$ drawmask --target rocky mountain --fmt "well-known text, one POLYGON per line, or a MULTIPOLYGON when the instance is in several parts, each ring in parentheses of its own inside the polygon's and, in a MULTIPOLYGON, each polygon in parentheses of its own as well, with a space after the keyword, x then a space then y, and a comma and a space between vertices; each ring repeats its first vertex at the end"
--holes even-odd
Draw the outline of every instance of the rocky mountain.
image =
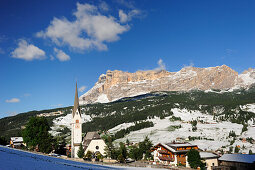
POLYGON ((226 65, 206 68, 186 67, 177 72, 169 72, 165 70, 160 70, 138 71, 134 73, 125 72, 117 70, 113 71, 108 70, 106 74, 102 74, 99 78, 94 87, 80 97, 80 104, 98 103, 105 103, 117 100, 126 97, 130 97, 148 93, 158 91, 187 91, 196 89, 201 90, 208 90, 212 89, 223 90, 235 89, 244 87, 245 88, 255 83, 255 69, 249 69, 241 74, 239 74, 235 71, 226 65))

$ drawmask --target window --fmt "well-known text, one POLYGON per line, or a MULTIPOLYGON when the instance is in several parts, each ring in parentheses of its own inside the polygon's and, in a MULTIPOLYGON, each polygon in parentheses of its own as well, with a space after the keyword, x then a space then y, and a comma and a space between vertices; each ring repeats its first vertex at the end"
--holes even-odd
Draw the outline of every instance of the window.
POLYGON ((214 163, 212 163, 212 166, 214 166, 214 163))
POLYGON ((79 123, 79 120, 76 120, 76 123, 79 123))
POLYGON ((99 146, 96 146, 97 151, 99 148, 99 146))

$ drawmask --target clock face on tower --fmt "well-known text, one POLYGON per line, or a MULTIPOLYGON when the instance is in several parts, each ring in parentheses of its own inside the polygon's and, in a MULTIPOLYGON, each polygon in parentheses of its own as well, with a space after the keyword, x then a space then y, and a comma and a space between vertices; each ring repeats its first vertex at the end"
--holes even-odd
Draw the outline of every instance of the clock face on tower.
POLYGON ((79 122, 79 120, 76 120, 75 128, 79 128, 80 127, 79 122))

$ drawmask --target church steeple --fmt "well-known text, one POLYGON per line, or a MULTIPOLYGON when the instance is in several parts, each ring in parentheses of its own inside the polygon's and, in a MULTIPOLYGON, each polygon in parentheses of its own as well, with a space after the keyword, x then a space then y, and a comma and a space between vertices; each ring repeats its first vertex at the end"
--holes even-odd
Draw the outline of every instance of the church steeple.
POLYGON ((80 115, 79 104, 78 92, 77 87, 77 83, 76 81, 76 86, 75 95, 74 104, 72 116, 74 117, 74 116, 77 111, 78 108, 78 110, 80 115))
POLYGON ((74 101, 74 105, 72 115, 71 125, 72 129, 71 134, 71 156, 72 158, 76 158, 78 157, 77 153, 79 149, 79 147, 82 141, 82 121, 81 114, 79 106, 79 100, 78 96, 77 81, 76 83, 75 96, 74 101))

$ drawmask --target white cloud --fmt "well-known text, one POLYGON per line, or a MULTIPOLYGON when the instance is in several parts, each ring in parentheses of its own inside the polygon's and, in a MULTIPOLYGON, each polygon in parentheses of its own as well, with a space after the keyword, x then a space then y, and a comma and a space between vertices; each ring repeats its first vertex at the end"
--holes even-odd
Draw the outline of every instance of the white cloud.
MULTIPOLYGON (((56 55, 56 59, 57 58, 61 61, 66 61, 70 60, 70 56, 63 52, 63 51, 56 48, 54 48, 54 51, 56 55)), ((52 61, 52 56, 51 59, 52 61)))
POLYGON ((80 92, 84 92, 87 87, 85 86, 81 86, 79 89, 80 92))
POLYGON ((99 8, 103 11, 109 11, 109 7, 107 3, 103 1, 101 1, 99 5, 99 8))
POLYGON ((53 61, 55 59, 53 55, 50 55, 50 60, 53 61))
POLYGON ((12 52, 11 53, 11 57, 16 58, 23 59, 29 61, 35 60, 36 59, 40 60, 45 59, 45 52, 32 44, 28 44, 26 40, 21 39, 20 41, 19 39, 18 47, 12 52))
POLYGON ((191 60, 190 63, 188 65, 184 65, 183 68, 187 68, 195 66, 194 65, 194 64, 191 60))
POLYGON ((117 3, 128 8, 136 8, 134 6, 134 2, 129 0, 115 0, 117 3))
POLYGON ((123 10, 119 10, 119 15, 120 21, 121 23, 125 23, 132 20, 133 17, 136 17, 141 15, 141 11, 137 9, 134 9, 132 10, 126 14, 123 10))
POLYGON ((54 43, 58 45, 58 46, 67 45, 74 49, 83 50, 95 49, 100 50, 107 50, 106 42, 112 42, 116 41, 120 39, 119 35, 129 30, 129 25, 121 25, 114 17, 110 16, 106 16, 101 14, 98 7, 88 4, 83 4, 77 3, 77 10, 72 14, 76 17, 74 21, 70 21, 65 18, 54 18, 48 27, 45 31, 41 31, 37 33, 37 37, 47 38, 51 39, 54 43))
POLYGON ((153 70, 158 71, 166 70, 166 68, 165 64, 162 59, 159 59, 157 63, 158 65, 158 67, 153 70))
POLYGON ((16 103, 20 102, 20 99, 16 98, 14 98, 10 99, 8 101, 8 99, 4 102, 9 103, 16 103))

